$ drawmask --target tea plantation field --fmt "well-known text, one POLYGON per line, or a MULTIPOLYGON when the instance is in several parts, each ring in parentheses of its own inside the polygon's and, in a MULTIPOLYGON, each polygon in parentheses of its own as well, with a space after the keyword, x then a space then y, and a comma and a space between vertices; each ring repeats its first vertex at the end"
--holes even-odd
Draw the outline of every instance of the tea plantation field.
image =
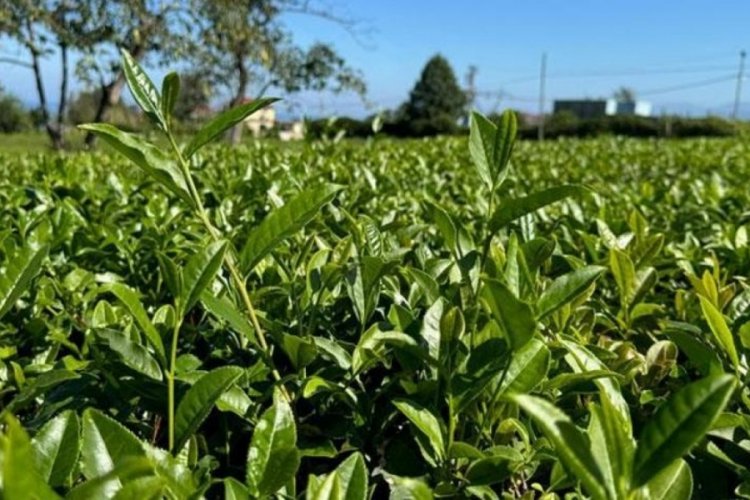
POLYGON ((553 498, 635 499, 750 498, 750 245, 750 143, 739 139, 666 141, 609 138, 513 144, 514 122, 508 114, 496 125, 475 114, 471 138, 354 142, 326 140, 292 148, 260 142, 243 148, 174 146, 178 156, 101 127, 102 140, 117 145, 95 153, 0 155, 0 487, 3 498, 308 498, 312 499, 553 498))

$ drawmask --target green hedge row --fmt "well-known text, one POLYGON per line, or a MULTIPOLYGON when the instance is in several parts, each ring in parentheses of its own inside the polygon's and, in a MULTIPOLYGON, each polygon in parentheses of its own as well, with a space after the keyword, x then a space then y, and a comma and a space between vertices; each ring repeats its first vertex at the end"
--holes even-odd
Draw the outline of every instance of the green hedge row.
MULTIPOLYGON (((678 138, 697 137, 728 137, 750 129, 750 125, 744 122, 736 123, 717 117, 694 118, 678 117, 659 117, 615 116, 584 120, 563 114, 548 116, 545 128, 546 138, 567 137, 593 137, 605 135, 616 135, 632 137, 674 137, 678 138)), ((433 123, 423 122, 390 122, 386 121, 378 133, 395 137, 421 137, 439 135, 459 135, 468 133, 467 128, 448 122, 433 123)), ((368 137, 374 135, 371 118, 362 120, 346 117, 333 120, 312 120, 307 123, 308 137, 317 138, 327 135, 332 136, 343 131, 347 137, 368 137)), ((521 124, 519 136, 525 139, 536 139, 538 134, 536 124, 521 124)))

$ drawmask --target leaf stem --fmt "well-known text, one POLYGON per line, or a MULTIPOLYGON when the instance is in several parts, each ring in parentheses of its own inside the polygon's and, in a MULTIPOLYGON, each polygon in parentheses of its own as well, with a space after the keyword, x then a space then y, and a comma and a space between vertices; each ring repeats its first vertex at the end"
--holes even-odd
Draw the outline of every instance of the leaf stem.
POLYGON ((167 376, 168 388, 168 450, 172 453, 174 445, 175 411, 175 375, 179 333, 181 326, 182 320, 177 317, 173 331, 170 353, 170 362, 169 371, 167 376))
MULTIPOLYGON (((277 382, 281 382, 281 377, 272 360, 269 346, 246 287, 245 282, 236 264, 232 249, 225 253, 224 261, 225 267, 230 274, 236 290, 239 294, 255 332, 260 346, 272 371, 272 375, 277 382)), ((199 218, 214 241, 221 239, 218 229, 212 223, 204 207, 194 182, 187 163, 170 130, 167 134, 172 148, 177 156, 182 173, 185 178, 199 218)), ((284 385, 280 383, 280 389, 287 401, 291 402, 291 398, 284 385)))

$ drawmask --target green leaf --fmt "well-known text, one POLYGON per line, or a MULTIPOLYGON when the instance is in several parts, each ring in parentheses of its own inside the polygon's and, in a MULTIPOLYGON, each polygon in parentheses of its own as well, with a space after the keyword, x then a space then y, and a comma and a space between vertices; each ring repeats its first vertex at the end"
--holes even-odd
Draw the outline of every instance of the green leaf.
POLYGON ((599 266, 586 266, 559 277, 542 293, 537 302, 537 313, 540 318, 558 309, 573 300, 586 290, 607 268, 599 266))
POLYGON ((173 297, 178 297, 181 295, 182 287, 182 277, 179 269, 175 262, 166 255, 160 252, 156 253, 157 258, 163 279, 173 297))
POLYGON ((711 345, 703 342, 699 339, 700 329, 696 332, 690 331, 693 329, 682 329, 680 326, 666 330, 667 335, 687 357, 690 363, 701 372, 704 377, 713 373, 723 373, 723 365, 716 349, 711 345))
POLYGON ((147 476, 132 479, 126 482, 113 498, 113 500, 130 500, 134 499, 143 500, 160 500, 164 498, 164 493, 167 488, 166 482, 162 477, 156 476, 147 476))
POLYGON ((494 233, 513 221, 521 217, 554 203, 572 196, 579 196, 589 191, 581 185, 565 185, 547 189, 524 197, 507 199, 496 209, 491 218, 490 223, 490 231, 494 233))
POLYGON ((0 319, 9 311, 24 292, 29 286, 32 279, 41 271, 41 263, 47 254, 48 248, 44 246, 37 248, 27 246, 20 249, 5 263, 4 268, 0 270, 0 319))
POLYGON ((361 337, 353 353, 351 361, 351 368, 353 373, 358 373, 382 357, 385 353, 388 346, 409 347, 416 347, 417 343, 412 337, 402 332, 390 331, 385 332, 380 330, 377 324, 373 324, 361 337))
POLYGON ((162 106, 161 99, 155 85, 127 50, 121 49, 122 62, 123 72, 134 100, 154 124, 158 126, 163 130, 167 130, 167 125, 162 112, 162 106))
POLYGON ((240 333, 249 341, 257 346, 257 340, 253 329, 246 315, 241 312, 227 296, 216 297, 207 290, 201 294, 201 302, 206 310, 218 319, 225 321, 231 328, 240 333))
POLYGON ((432 491, 428 485, 421 480, 407 477, 401 477, 388 475, 387 478, 391 486, 390 500, 433 500, 434 496, 432 491))
POLYGON ((254 497, 271 495, 277 491, 295 477, 296 472, 300 462, 299 452, 296 447, 296 428, 291 408, 283 395, 277 388, 274 393, 274 401, 272 407, 264 412, 255 429, 248 452, 246 481, 250 492, 254 497))
POLYGON ((261 222, 259 226, 253 230, 243 248, 240 257, 242 269, 246 272, 250 271, 269 253, 281 242, 293 235, 308 223, 319 213, 323 206, 330 202, 343 187, 338 185, 326 184, 302 192, 281 207, 275 210, 261 222))
POLYGON ((44 482, 53 487, 69 485, 71 481, 71 475, 77 466, 81 448, 80 427, 79 420, 75 412, 69 410, 61 413, 42 427, 32 440, 36 468, 44 482))
POLYGON ((197 302, 206 288, 210 286, 222 265, 225 254, 229 244, 225 240, 220 240, 212 243, 201 249, 189 259, 182 273, 182 290, 179 303, 179 309, 182 315, 187 314, 197 302))
POLYGON ((687 453, 706 433, 725 407, 735 387, 735 380, 734 376, 723 374, 710 376, 684 386, 659 408, 655 415, 650 419, 640 434, 634 462, 634 484, 639 487, 649 482, 654 476, 687 453))
POLYGON ((520 406, 534 421, 552 443, 562 464, 579 479, 589 494, 596 499, 607 499, 607 492, 603 485, 603 477, 592 454, 590 442, 587 435, 582 432, 561 410, 545 400, 529 395, 510 395, 509 399, 520 406))
POLYGON ((480 177, 491 190, 501 185, 507 172, 507 164, 511 154, 517 129, 517 123, 515 112, 506 110, 501 117, 497 126, 481 114, 476 112, 471 112, 470 125, 469 150, 480 177))
POLYGON ((166 366, 166 360, 164 346, 160 334, 154 326, 141 302, 139 295, 136 291, 120 283, 114 283, 105 288, 118 298, 121 303, 125 305, 157 354, 162 366, 166 366))
POLYGON ((8 500, 23 499, 31 499, 44 500, 60 498, 47 484, 45 480, 36 468, 35 454, 28 436, 20 424, 14 417, 8 416, 6 420, 6 433, 1 439, 2 446, 0 456, 0 464, 2 472, 2 488, 3 498, 8 500))
POLYGON ((739 372, 739 358, 733 336, 727 325, 723 315, 710 301, 701 295, 698 296, 700 301, 701 309, 708 324, 718 343, 727 354, 734 367, 736 372, 739 372))
POLYGON ((145 477, 153 477, 154 471, 154 467, 150 460, 144 456, 139 457, 125 457, 117 466, 107 473, 89 480, 78 485, 67 493, 66 500, 83 500, 112 498, 117 492, 121 490, 123 483, 127 483, 145 477))
POLYGON ((473 461, 466 471, 466 478, 470 485, 475 486, 496 484, 504 481, 510 477, 513 471, 511 462, 507 456, 492 456, 483 458, 473 461))
POLYGON ((131 161, 165 188, 169 190, 193 208, 194 203, 185 179, 176 163, 159 148, 137 136, 120 130, 110 124, 82 124, 78 128, 93 132, 105 142, 131 161))
POLYGON ((337 474, 333 472, 320 479, 316 478, 315 476, 311 476, 308 485, 306 493, 306 500, 341 500, 340 493, 340 487, 339 478, 337 474))
POLYGON ((179 75, 175 72, 169 72, 164 78, 162 82, 162 93, 161 110, 167 124, 171 124, 171 117, 176 103, 179 97, 180 87, 180 82, 179 75))
POLYGON ((234 366, 224 366, 213 370, 199 378, 187 391, 180 401, 175 414, 175 445, 173 449, 173 453, 179 453, 187 441, 198 429, 200 425, 207 417, 221 395, 235 383, 244 372, 241 368, 234 366))
POLYGON ((443 315, 444 305, 444 299, 440 298, 426 311, 420 332, 422 338, 427 345, 428 353, 437 363, 444 354, 441 354, 441 319, 443 315))
POLYGON ((201 128, 193 137, 189 144, 184 148, 183 152, 184 158, 189 158, 196 152, 206 144, 212 141, 221 135, 227 130, 240 123, 253 113, 279 100, 278 98, 260 98, 248 103, 237 106, 222 113, 201 128))
POLYGON ((501 327, 507 336, 512 350, 518 350, 530 341, 536 329, 536 322, 531 307, 517 298, 502 282, 492 279, 486 279, 482 292, 482 297, 492 313, 492 317, 501 327))
POLYGON ((403 399, 398 399, 392 403, 409 419, 426 438, 433 452, 434 457, 438 463, 443 461, 446 455, 445 442, 442 427, 437 417, 426 408, 412 401, 403 399))
POLYGON ((627 309, 631 302, 631 297, 634 295, 636 286, 636 273, 634 265, 629 256, 624 252, 613 247, 610 251, 610 267, 620 293, 620 300, 623 308, 627 309))
POLYGON ((368 472, 362 454, 358 452, 352 454, 337 467, 334 473, 338 476, 339 496, 340 500, 367 500, 368 496, 368 472))
POLYGON ((40 374, 24 386, 22 392, 7 405, 4 411, 13 412, 34 401, 34 399, 50 391, 55 387, 66 382, 80 378, 77 373, 63 369, 55 369, 40 374))
POLYGON ((533 339, 512 355, 511 361, 504 378, 502 378, 501 384, 496 393, 500 395, 507 393, 527 393, 543 381, 547 374, 550 360, 550 351, 542 341, 537 339, 533 339))
POLYGON ((107 474, 130 459, 144 457, 145 453, 141 441, 130 431, 121 424, 110 417, 95 409, 88 409, 83 412, 82 426, 81 471, 86 478, 91 479, 107 474))
POLYGON ((224 492, 225 490, 224 500, 249 500, 250 498, 249 493, 245 485, 235 479, 230 477, 224 479, 224 492))
MULTIPOLYGON (((594 372, 603 373, 610 371, 607 366, 589 350, 577 343, 569 340, 561 340, 562 345, 569 351, 570 355, 566 356, 566 360, 573 370, 578 373, 594 372)), ((623 423, 628 426, 627 432, 630 432, 630 418, 629 405, 623 396, 617 381, 610 377, 598 377, 593 381, 621 416, 623 423)))
POLYGON ((139 373, 158 381, 162 381, 162 371, 158 362, 152 357, 144 346, 130 340, 125 334, 112 330, 97 331, 98 336, 107 341, 109 348, 117 354, 125 365, 139 373))
POLYGON ((647 499, 655 500, 682 500, 692 498, 693 488, 693 479, 691 469, 685 461, 681 459, 675 461, 650 480, 646 486, 648 493, 647 499))
POLYGON ((328 356, 341 368, 348 371, 351 367, 352 361, 352 357, 347 350, 345 350, 338 342, 322 337, 312 337, 315 344, 321 352, 328 356))
POLYGON ((631 468, 635 443, 630 433, 631 423, 624 421, 622 416, 613 406, 606 395, 602 391, 601 406, 594 404, 590 405, 590 418, 588 432, 592 446, 592 453, 604 477, 603 484, 607 489, 611 498, 625 498, 630 488, 631 468))

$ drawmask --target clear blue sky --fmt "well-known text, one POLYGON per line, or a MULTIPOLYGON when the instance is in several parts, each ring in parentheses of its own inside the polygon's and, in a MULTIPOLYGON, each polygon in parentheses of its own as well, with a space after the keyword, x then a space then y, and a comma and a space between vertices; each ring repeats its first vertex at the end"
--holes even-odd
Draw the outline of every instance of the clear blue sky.
MULTIPOLYGON (((555 98, 608 96, 622 84, 633 88, 654 104, 654 109, 698 114, 727 111, 733 99, 735 82, 729 78, 737 73, 738 53, 743 48, 750 49, 750 0, 640 0, 632 1, 602 0, 452 0, 327 0, 335 11, 361 20, 371 32, 356 39, 344 30, 324 20, 295 15, 285 18, 296 39, 304 45, 317 41, 332 42, 352 65, 362 70, 369 87, 369 99, 382 108, 393 108, 405 99, 427 58, 438 52, 448 57, 461 81, 470 64, 478 67, 476 85, 480 91, 503 91, 503 98, 485 97, 477 104, 486 111, 509 106, 535 111, 541 53, 548 53, 547 97, 550 101, 555 98), (727 81, 677 90, 670 89, 727 77, 727 81)), ((366 112, 355 96, 307 93, 287 99, 307 114, 331 113, 361 115, 366 112)), ((27 70, 3 65, 0 82, 27 102, 34 102, 34 86, 27 70)), ((743 98, 750 113, 750 81, 743 98)), ((51 72, 56 70, 54 61, 48 62, 51 72)))

